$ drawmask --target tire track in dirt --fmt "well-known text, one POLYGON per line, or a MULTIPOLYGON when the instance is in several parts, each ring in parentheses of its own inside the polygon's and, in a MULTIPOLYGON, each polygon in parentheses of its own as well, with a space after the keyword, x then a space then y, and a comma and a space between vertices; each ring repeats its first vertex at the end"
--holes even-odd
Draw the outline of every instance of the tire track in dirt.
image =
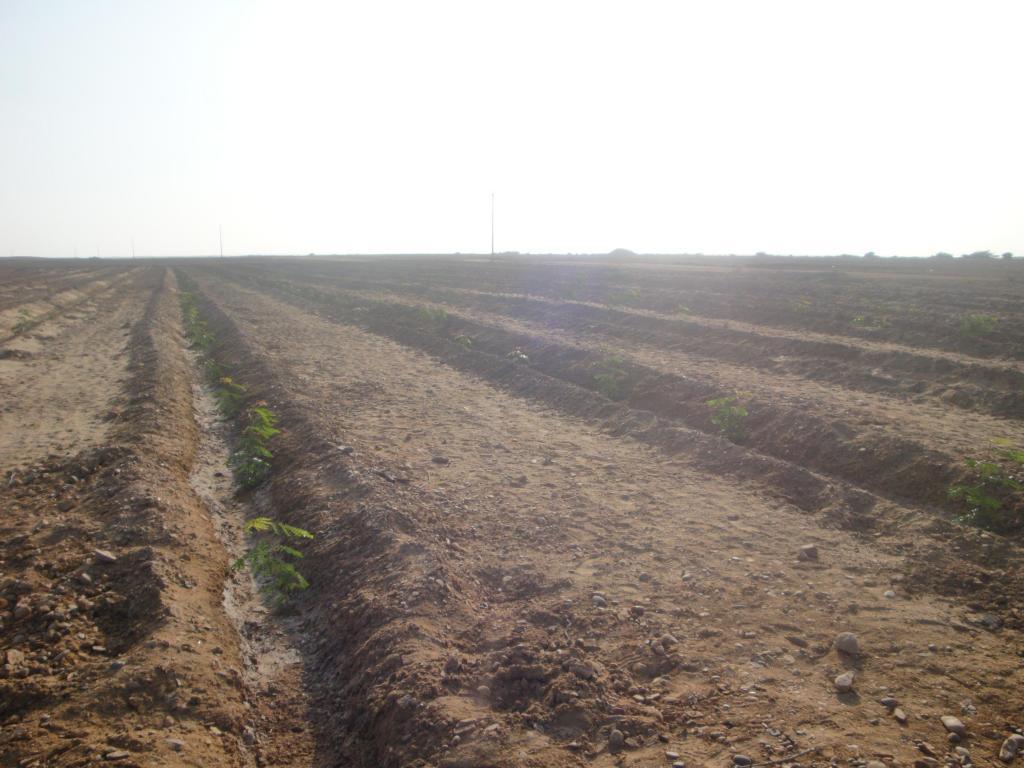
MULTIPOLYGON (((901 762, 914 760, 913 737, 944 743, 938 714, 958 713, 975 733, 971 748, 987 754, 998 747, 998 724, 1012 721, 1019 699, 1012 693, 1021 680, 1012 636, 975 630, 962 604, 905 594, 901 575, 907 563, 844 532, 823 529, 792 506, 773 501, 632 441, 509 394, 383 337, 325 319, 259 293, 228 285, 207 270, 194 269, 204 291, 230 319, 245 346, 274 377, 273 398, 308 421, 301 438, 308 444, 345 442, 349 476, 384 475, 360 496, 369 515, 383 494, 398 493, 407 506, 389 513, 394 535, 409 548, 409 535, 437 564, 430 576, 376 596, 380 612, 396 611, 419 631, 401 644, 404 674, 393 682, 396 708, 436 713, 443 742, 410 736, 391 719, 393 752, 374 755, 382 764, 400 765, 421 757, 447 765, 615 765, 607 739, 614 728, 626 735, 630 761, 659 763, 668 749, 697 764, 728 761, 730 753, 754 754, 757 761, 816 746, 836 760, 892 755, 901 762), (857 631, 869 652, 856 663, 857 695, 836 697, 830 680, 847 665, 828 645, 839 630, 857 631), (912 712, 903 729, 872 701, 890 692, 912 712), (802 541, 818 544, 821 560, 799 563, 794 552, 802 541)), ((348 591, 370 589, 395 565, 411 580, 420 569, 381 558, 373 567, 347 571, 348 591)), ((316 630, 317 644, 327 644, 358 629, 343 624, 316 630)), ((330 484, 330 477, 306 472, 305 482, 330 484)), ((326 514, 343 514, 341 499, 326 514)), ((278 472, 292 471, 289 457, 278 472)))

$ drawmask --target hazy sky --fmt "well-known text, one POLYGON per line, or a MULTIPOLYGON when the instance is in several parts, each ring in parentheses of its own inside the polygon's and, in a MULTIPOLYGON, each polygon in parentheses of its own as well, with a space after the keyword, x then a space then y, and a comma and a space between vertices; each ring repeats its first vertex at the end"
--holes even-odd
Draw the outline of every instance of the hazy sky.
POLYGON ((216 253, 219 223, 227 253, 489 251, 489 194, 496 192, 498 250, 593 252, 622 247, 648 252, 929 254, 937 251, 1024 250, 1024 70, 1020 49, 1024 2, 922 0, 773 2, 597 0, 287 2, 0 0, 0 255, 127 255, 133 236, 139 255, 216 253))

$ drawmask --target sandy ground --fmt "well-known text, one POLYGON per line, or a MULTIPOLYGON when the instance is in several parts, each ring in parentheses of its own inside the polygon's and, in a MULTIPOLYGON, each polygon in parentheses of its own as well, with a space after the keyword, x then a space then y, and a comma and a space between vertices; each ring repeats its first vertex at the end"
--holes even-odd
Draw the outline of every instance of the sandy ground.
MULTIPOLYGON (((777 308, 749 272, 654 263, 632 272, 602 264, 479 264, 440 260, 389 263, 254 261, 232 264, 187 262, 65 273, 18 271, 35 323, 7 336, 0 359, 0 463, 5 520, 0 525, 0 765, 407 766, 855 766, 1001 765, 999 747, 1022 724, 1021 563, 1017 540, 956 525, 944 488, 991 437, 1023 447, 1016 387, 1019 306, 979 276, 959 284, 933 275, 856 276, 780 287, 777 308), (194 295, 216 341, 210 354, 281 420, 270 478, 256 491, 235 493, 228 464, 238 426, 219 415, 195 353, 186 351, 177 304, 183 290, 194 295), (250 575, 228 570, 248 544, 240 523, 260 513, 308 527, 317 537, 302 546, 310 589, 281 611, 262 600, 250 575), (974 311, 982 294, 1000 314, 1000 333, 972 348, 949 325, 927 338, 923 318, 943 291, 949 307, 974 311), (750 392, 752 434, 738 446, 716 435, 703 412, 706 392, 735 392, 750 392), (593 363, 611 355, 628 363, 630 392, 609 399, 593 378, 593 363), (867 307, 896 317, 874 338, 848 320, 867 307), (693 325, 671 326, 665 307, 686 297, 693 325), (618 311, 598 299, 609 294, 637 304, 618 311), (816 318, 811 334, 794 327, 803 316, 816 318), (727 303, 731 284, 745 301, 727 303)), ((2 317, 26 317, 8 291, 2 317)))

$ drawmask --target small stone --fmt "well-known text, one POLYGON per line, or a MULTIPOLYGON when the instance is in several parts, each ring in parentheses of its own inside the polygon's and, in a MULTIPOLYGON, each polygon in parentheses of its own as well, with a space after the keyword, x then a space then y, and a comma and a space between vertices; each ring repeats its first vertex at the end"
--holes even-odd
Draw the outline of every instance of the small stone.
POLYGON ((896 593, 892 590, 888 590, 883 593, 883 596, 887 599, 892 599, 896 597, 896 593))
POLYGON ((743 767, 752 765, 753 761, 750 757, 740 754, 735 754, 732 759, 734 765, 743 767))
POLYGON ((484 699, 490 699, 491 691, 489 687, 484 685, 480 685, 476 690, 477 695, 484 699))
POLYGON ((130 753, 126 751, 119 750, 109 752, 104 755, 104 759, 110 761, 114 761, 126 759, 130 757, 130 753))
POLYGON ((890 710, 895 709, 898 705, 898 701, 894 697, 888 696, 880 700, 879 703, 883 706, 890 710))
POLYGON ((940 764, 938 760, 932 757, 922 757, 915 760, 914 765, 915 768, 937 768, 940 764))
POLYGON ((895 719, 901 724, 906 724, 908 720, 907 715, 900 707, 894 708, 892 713, 895 719))
POLYGON ((25 656, 24 652, 16 649, 8 649, 6 652, 6 662, 13 668, 21 666, 25 661, 25 656))
POLYGON ((1008 763, 1013 761, 1019 752, 1021 747, 1024 742, 1024 737, 1014 734, 1005 740, 1000 748, 999 755, 1000 760, 1008 763))
POLYGON ((103 563, 107 564, 116 562, 117 558, 114 554, 106 550, 96 549, 93 553, 98 563, 103 563))
POLYGON ((673 761, 679 759, 679 753, 672 751, 666 751, 665 754, 666 758, 673 761))
POLYGON ((858 656, 862 653, 857 636, 851 632, 844 632, 837 636, 834 643, 837 650, 842 653, 852 656, 858 656))
POLYGON ((852 671, 848 671, 835 677, 834 682, 834 686, 839 693, 845 693, 850 692, 853 688, 855 673, 852 671))
POLYGON ((182 740, 173 738, 166 739, 166 743, 170 749, 174 751, 179 752, 183 750, 185 746, 185 744, 182 740))
POLYGON ((949 715, 941 716, 941 721, 946 730, 951 733, 954 733, 961 737, 966 737, 967 733, 967 730, 964 724, 956 717, 949 715))
POLYGON ((868 761, 865 768, 888 768, 885 763, 875 760, 877 761, 868 761))
POLYGON ((816 545, 808 544, 800 547, 798 554, 798 559, 805 561, 817 561, 819 558, 819 554, 816 545))
POLYGON ((593 604, 597 607, 606 607, 607 605, 606 599, 602 596, 596 594, 592 596, 592 600, 593 604))
POLYGON ((609 733, 608 742, 609 749, 614 750, 621 749, 625 742, 625 737, 621 730, 614 729, 609 733))
POLYGON ((570 667, 570 671, 576 676, 586 680, 591 680, 596 677, 597 671, 591 663, 586 661, 573 663, 570 667))

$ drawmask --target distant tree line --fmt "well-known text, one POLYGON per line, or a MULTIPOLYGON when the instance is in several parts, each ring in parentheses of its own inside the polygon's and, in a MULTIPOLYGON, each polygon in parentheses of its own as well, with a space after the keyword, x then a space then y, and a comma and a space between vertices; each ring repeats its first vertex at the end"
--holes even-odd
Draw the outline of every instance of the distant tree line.
MULTIPOLYGON (((1014 258, 1012 252, 1005 252, 999 256, 988 250, 978 251, 962 255, 961 258, 968 259, 995 259, 1000 258, 1004 260, 1010 260, 1014 258)), ((955 258, 952 253, 944 252, 939 252, 930 257, 931 259, 947 260, 955 258)))

